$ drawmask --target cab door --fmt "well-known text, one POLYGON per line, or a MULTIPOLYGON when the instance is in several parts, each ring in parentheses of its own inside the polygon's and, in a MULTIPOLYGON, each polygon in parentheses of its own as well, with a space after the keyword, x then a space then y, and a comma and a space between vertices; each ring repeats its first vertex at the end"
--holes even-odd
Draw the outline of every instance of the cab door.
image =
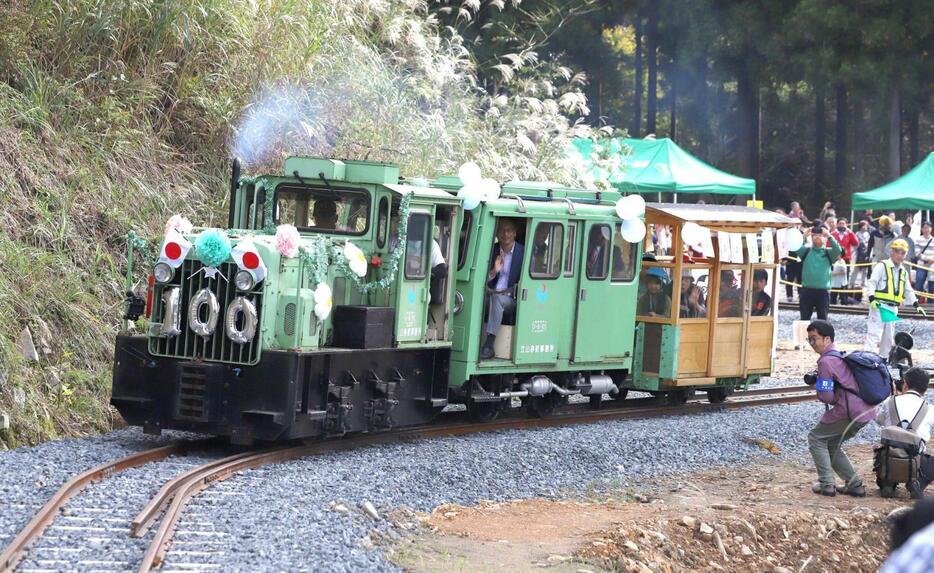
POLYGON ((584 248, 580 251, 576 300, 577 308, 574 334, 573 355, 573 362, 600 362, 607 355, 617 354, 614 350, 616 341, 606 335, 605 322, 609 316, 607 304, 610 299, 611 282, 609 268, 612 230, 610 224, 602 222, 587 222, 583 227, 582 239, 584 248))
POLYGON ((395 327, 396 341, 401 344, 409 342, 420 342, 426 337, 429 287, 429 259, 432 245, 433 211, 427 207, 412 208, 409 217, 404 254, 399 266, 399 287, 396 294, 397 321, 395 327))
POLYGON ((531 220, 526 243, 521 277, 518 285, 514 356, 515 364, 554 364, 557 360, 560 342, 562 317, 567 299, 571 292, 571 281, 563 279, 562 255, 564 251, 565 228, 562 221, 531 220))

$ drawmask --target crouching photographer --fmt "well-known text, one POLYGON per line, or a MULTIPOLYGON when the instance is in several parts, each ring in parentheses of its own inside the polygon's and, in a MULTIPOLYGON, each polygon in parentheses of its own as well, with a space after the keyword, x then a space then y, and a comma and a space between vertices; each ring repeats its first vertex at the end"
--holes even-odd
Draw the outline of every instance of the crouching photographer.
POLYGON ((811 486, 814 493, 826 496, 834 496, 839 492, 857 497, 864 497, 866 493, 863 483, 842 448, 843 443, 857 434, 864 425, 874 418, 875 407, 867 403, 860 397, 858 384, 846 363, 834 345, 835 332, 833 326, 825 320, 814 320, 807 327, 808 343, 819 356, 816 372, 805 375, 805 382, 814 386, 818 399, 829 406, 817 424, 808 434, 809 449, 815 464, 819 480, 811 486), (834 473, 844 480, 844 486, 837 488, 834 473))
POLYGON ((882 427, 881 444, 874 450, 874 469, 881 497, 894 497, 898 484, 905 484, 912 499, 922 499, 924 489, 934 480, 934 456, 925 452, 926 443, 930 440, 931 428, 934 421, 934 408, 923 399, 928 388, 930 377, 926 371, 920 368, 911 368, 904 373, 903 382, 900 388, 896 385, 893 395, 880 404, 875 421, 882 427))

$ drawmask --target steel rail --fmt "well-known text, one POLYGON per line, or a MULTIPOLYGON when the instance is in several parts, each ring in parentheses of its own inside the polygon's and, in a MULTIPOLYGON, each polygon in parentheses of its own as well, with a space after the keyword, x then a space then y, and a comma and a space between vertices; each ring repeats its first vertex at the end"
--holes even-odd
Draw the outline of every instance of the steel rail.
POLYGON ((122 471, 166 458, 174 454, 181 453, 198 445, 202 446, 216 442, 216 438, 195 442, 181 443, 164 446, 129 455, 115 461, 111 461, 76 475, 62 486, 45 504, 0 554, 0 572, 5 573, 12 570, 22 558, 29 545, 41 535, 68 500, 90 484, 122 471))
POLYGON ((233 455, 191 470, 167 483, 134 520, 134 535, 139 537, 154 520, 159 510, 165 507, 165 513, 138 569, 139 573, 146 573, 163 563, 177 526, 177 521, 188 502, 200 492, 216 482, 224 480, 239 472, 269 464, 321 453, 416 439, 469 434, 512 429, 526 429, 668 415, 680 415, 776 404, 801 402, 815 399, 813 389, 806 385, 787 388, 769 388, 734 394, 732 401, 716 404, 695 401, 678 407, 656 405, 644 407, 565 414, 540 419, 518 418, 499 420, 483 424, 459 422, 418 427, 394 431, 382 431, 370 434, 288 447, 274 448, 254 453, 233 455))
MULTIPOLYGON (((868 311, 868 307, 859 305, 830 305, 827 311, 831 314, 867 315, 868 311)), ((912 314, 905 316, 900 314, 901 318, 906 318, 914 320, 934 320, 934 308, 930 305, 923 305, 925 311, 929 313, 927 316, 914 313, 913 309, 905 309, 912 314)), ((779 308, 783 310, 798 310, 799 307, 797 302, 789 303, 783 301, 779 303, 779 308)))

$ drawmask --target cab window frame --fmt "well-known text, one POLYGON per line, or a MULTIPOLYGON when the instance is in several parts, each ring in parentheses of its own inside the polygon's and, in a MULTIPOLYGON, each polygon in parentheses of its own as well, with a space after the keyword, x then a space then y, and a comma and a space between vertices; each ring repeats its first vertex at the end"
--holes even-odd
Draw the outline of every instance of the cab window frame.
POLYGON ((532 233, 532 247, 528 251, 528 256, 529 262, 528 267, 529 277, 534 280, 555 280, 561 277, 564 271, 563 258, 563 253, 565 245, 564 236, 564 225, 559 221, 549 221, 536 221, 534 224, 534 229, 532 233), (552 254, 557 254, 557 262, 553 273, 538 273, 533 269, 533 265, 535 258, 534 247, 535 237, 539 230, 543 226, 550 227, 549 233, 549 237, 553 238, 555 228, 559 229, 560 235, 558 241, 550 241, 548 245, 548 251, 545 253, 546 257, 546 269, 547 267, 547 255, 552 254), (560 245, 556 250, 554 242, 559 242, 560 245))
POLYGON ((635 281, 638 275, 637 270, 639 266, 639 246, 640 242, 631 243, 622 238, 621 233, 621 223, 617 223, 611 232, 612 234, 611 246, 610 277, 612 283, 631 283, 635 281), (628 278, 626 275, 620 276, 616 276, 616 267, 615 263, 617 247, 615 241, 616 233, 620 233, 620 238, 629 248, 631 253, 628 278))
POLYGON ((389 197, 384 196, 379 199, 378 205, 377 216, 376 243, 377 248, 381 249, 385 247, 389 238, 390 220, 391 213, 389 197))
MULTIPOLYGON (((343 229, 326 229, 315 226, 301 226, 295 225, 299 232, 312 233, 321 233, 350 236, 363 236, 369 233, 372 223, 373 194, 366 188, 333 186, 329 187, 309 185, 303 185, 290 182, 285 182, 276 186, 272 198, 266 198, 273 201, 273 216, 275 225, 282 224, 279 213, 280 192, 292 192, 299 193, 303 192, 309 194, 309 199, 317 200, 324 195, 329 194, 340 196, 342 192, 358 195, 366 199, 366 226, 360 231, 355 231, 343 229)), ((348 208, 353 203, 347 203, 348 208)))
POLYGON ((586 278, 591 281, 602 281, 608 279, 610 272, 610 267, 611 249, 608 249, 602 256, 604 263, 602 266, 602 273, 599 275, 592 275, 590 271, 588 261, 592 246, 592 238, 594 231, 603 228, 607 229, 610 238, 606 242, 607 246, 610 246, 612 239, 612 226, 608 223, 596 223, 591 226, 587 235, 586 248, 583 253, 584 257, 582 262, 584 267, 583 271, 586 278))
POLYGON ((473 223, 473 212, 464 210, 458 241, 457 266, 458 272, 464 268, 468 258, 468 249, 473 233, 472 225, 473 223))
POLYGON ((409 215, 403 259, 404 277, 407 280, 424 280, 428 275, 428 267, 430 256, 431 243, 434 239, 432 233, 433 227, 432 214, 422 211, 412 211, 409 215), (425 224, 422 237, 423 245, 420 254, 420 262, 418 274, 410 273, 410 268, 408 263, 409 253, 409 247, 413 237, 413 221, 417 218, 424 218, 425 224))

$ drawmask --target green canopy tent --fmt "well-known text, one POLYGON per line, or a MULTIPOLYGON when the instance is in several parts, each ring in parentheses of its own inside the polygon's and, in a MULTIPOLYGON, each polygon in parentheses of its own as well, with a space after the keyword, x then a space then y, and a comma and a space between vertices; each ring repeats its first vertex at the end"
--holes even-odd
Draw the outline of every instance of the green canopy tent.
POLYGON ((677 193, 706 193, 724 195, 747 195, 755 197, 755 180, 738 177, 719 170, 701 161, 685 151, 668 138, 654 139, 634 139, 614 138, 596 143, 589 138, 574 138, 570 152, 571 158, 583 162, 597 179, 605 179, 621 192, 654 193, 673 192, 677 201, 677 193), (594 161, 594 156, 618 158, 619 168, 610 173, 594 161), (596 149, 594 145, 601 145, 602 149, 596 149))
POLYGON ((854 193, 852 197, 852 209, 898 209, 927 210, 934 209, 934 152, 931 152, 922 162, 898 179, 880 187, 867 191, 854 193))

